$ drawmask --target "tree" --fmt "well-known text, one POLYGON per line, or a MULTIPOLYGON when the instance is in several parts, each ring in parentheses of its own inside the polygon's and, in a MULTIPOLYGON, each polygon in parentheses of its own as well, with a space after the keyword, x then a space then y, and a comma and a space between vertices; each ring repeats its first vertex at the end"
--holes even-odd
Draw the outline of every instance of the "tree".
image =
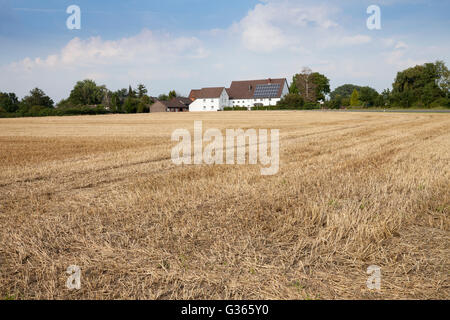
POLYGON ((137 107, 137 113, 148 113, 150 111, 149 106, 149 105, 142 101, 140 101, 137 107))
POLYGON ((387 106, 391 104, 391 91, 388 89, 386 89, 382 91, 383 92, 379 95, 378 102, 379 100, 378 106, 387 106))
POLYGON ((6 93, 0 92, 0 108, 6 112, 12 113, 16 112, 19 108, 19 101, 15 93, 6 93))
POLYGON ((166 101, 169 100, 169 99, 168 95, 164 94, 162 94, 158 96, 158 100, 162 101, 166 101))
POLYGON ((429 106, 435 101, 448 96, 448 87, 450 82, 448 69, 443 61, 437 61, 434 63, 427 63, 410 68, 397 73, 397 75, 393 84, 392 96, 392 100, 394 104, 404 107, 410 107, 414 105, 424 105, 429 106))
POLYGON ((148 92, 146 88, 143 84, 139 84, 138 87, 138 98, 140 98, 140 99, 144 97, 148 92))
POLYGON ((61 99, 56 105, 57 108, 72 108, 75 106, 69 101, 68 97, 67 99, 61 99))
POLYGON ((139 100, 135 98, 127 97, 124 103, 123 108, 126 113, 136 113, 138 108, 139 102, 139 100))
POLYGON ((310 68, 303 68, 301 73, 295 75, 293 79, 293 83, 290 88, 290 93, 299 93, 303 97, 304 101, 309 102, 316 103, 321 100, 324 101, 326 95, 330 93, 329 79, 325 76, 317 72, 313 73, 310 68))
POLYGON ((293 94, 297 94, 298 96, 299 92, 296 82, 296 75, 294 75, 292 79, 292 82, 289 88, 289 93, 293 94))
POLYGON ((369 107, 377 105, 380 101, 378 92, 374 89, 370 87, 366 86, 364 87, 356 85, 350 84, 346 84, 336 88, 330 95, 330 101, 336 100, 338 96, 340 100, 344 106, 348 99, 348 105, 357 106, 361 104, 365 107, 369 107), (356 89, 358 96, 357 101, 352 101, 357 105, 352 105, 351 98, 356 89))
POLYGON ((168 100, 170 100, 177 97, 177 94, 175 90, 171 90, 169 93, 168 98, 168 100))
POLYGON ((350 106, 355 107, 355 106, 359 106, 360 102, 359 104, 359 95, 357 90, 355 89, 354 89, 350 99, 350 106))
POLYGON ((111 98, 111 111, 116 112, 124 112, 123 106, 128 94, 128 90, 125 88, 116 91, 112 93, 111 98))
POLYGON ((365 108, 366 107, 371 107, 376 105, 379 94, 376 90, 370 87, 366 86, 367 87, 361 87, 360 91, 359 92, 359 99, 365 108))
POLYGON ((105 94, 106 94, 107 90, 105 86, 97 86, 93 80, 86 79, 88 80, 78 81, 72 90, 68 99, 69 102, 76 106, 89 105, 97 105, 102 103, 105 94))
POLYGON ((434 101, 440 98, 441 96, 440 92, 436 89, 435 84, 431 83, 429 83, 424 86, 421 97, 421 101, 425 106, 429 107, 433 101, 434 101))
POLYGON ((141 101, 146 104, 149 105, 155 102, 148 96, 146 95, 142 97, 141 101))
POLYGON ((286 95, 279 101, 278 100, 277 106, 278 106, 283 109, 302 109, 304 105, 304 102, 303 98, 299 95, 294 93, 290 93, 286 95))
POLYGON ((29 109, 33 106, 37 106, 47 108, 53 108, 54 104, 53 100, 48 96, 44 93, 44 91, 38 88, 35 88, 30 91, 30 94, 22 99, 21 104, 25 109, 29 109))
POLYGON ((330 93, 330 99, 333 100, 338 95, 342 97, 343 98, 350 98, 354 90, 360 90, 361 88, 360 86, 351 84, 346 84, 338 87, 330 93))
POLYGON ((128 91, 128 97, 131 98, 136 98, 136 93, 132 88, 130 84, 128 91))
POLYGON ((435 64, 438 76, 437 83, 437 84, 447 98, 449 97, 450 89, 450 72, 443 61, 436 61, 435 64))
POLYGON ((326 76, 317 72, 313 73, 312 74, 312 81, 314 85, 315 89, 315 100, 312 102, 317 102, 321 100, 325 102, 325 95, 326 95, 330 93, 330 89, 329 80, 326 76))
POLYGON ((316 101, 315 90, 315 86, 313 82, 312 71, 310 68, 304 67, 306 68, 303 68, 300 74, 297 74, 293 77, 295 77, 295 83, 297 87, 298 91, 305 101, 310 102, 316 101))
POLYGON ((334 99, 330 100, 329 105, 330 108, 333 109, 338 109, 342 107, 343 105, 343 97, 339 94, 335 96, 334 99))

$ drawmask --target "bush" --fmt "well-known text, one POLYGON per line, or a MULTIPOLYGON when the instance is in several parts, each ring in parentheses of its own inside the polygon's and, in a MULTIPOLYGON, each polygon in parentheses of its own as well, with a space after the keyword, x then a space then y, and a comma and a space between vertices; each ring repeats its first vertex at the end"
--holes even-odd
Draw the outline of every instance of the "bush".
POLYGON ((277 108, 279 111, 279 107, 273 106, 255 106, 250 110, 275 110, 273 109, 274 107, 277 108))
POLYGON ((430 104, 430 107, 433 108, 437 108, 441 107, 450 108, 450 98, 448 98, 442 97, 444 98, 440 98, 430 104))
POLYGON ((106 114, 110 113, 109 111, 105 109, 102 105, 97 105, 99 106, 92 107, 88 106, 76 107, 66 108, 56 109, 55 115, 61 115, 59 116, 70 115, 89 115, 106 114))
POLYGON ((128 97, 125 101, 123 108, 124 109, 126 113, 136 113, 138 109, 139 101, 138 99, 128 97))
POLYGON ((243 107, 235 106, 233 107, 224 107, 224 111, 247 111, 248 109, 247 107, 243 107))
POLYGON ((0 112, 0 118, 17 118, 21 116, 20 114, 16 113, 12 113, 6 112, 4 113, 0 112))
POLYGON ((307 102, 304 106, 303 108, 306 110, 320 109, 322 107, 318 104, 313 102, 307 102))
POLYGON ((290 93, 285 96, 277 103, 277 107, 281 109, 302 109, 304 106, 304 101, 302 97, 298 94, 290 93))
POLYGON ((150 112, 150 108, 149 105, 143 102, 139 102, 137 109, 137 113, 148 113, 150 112))

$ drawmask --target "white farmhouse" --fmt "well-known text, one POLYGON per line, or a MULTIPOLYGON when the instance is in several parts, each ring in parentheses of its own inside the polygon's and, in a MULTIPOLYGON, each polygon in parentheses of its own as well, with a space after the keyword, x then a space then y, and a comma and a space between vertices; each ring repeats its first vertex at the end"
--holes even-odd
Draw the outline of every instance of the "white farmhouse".
POLYGON ((235 81, 232 82, 230 87, 227 91, 229 96, 230 106, 235 107, 235 106, 246 107, 250 109, 255 106, 274 106, 289 92, 287 80, 284 78, 276 79, 272 79, 259 80, 235 81))
POLYGON ((215 111, 223 110, 225 106, 226 107, 230 105, 229 98, 227 91, 224 87, 214 87, 210 88, 203 88, 199 90, 192 90, 189 96, 189 98, 194 101, 189 105, 189 111, 192 112, 215 111))

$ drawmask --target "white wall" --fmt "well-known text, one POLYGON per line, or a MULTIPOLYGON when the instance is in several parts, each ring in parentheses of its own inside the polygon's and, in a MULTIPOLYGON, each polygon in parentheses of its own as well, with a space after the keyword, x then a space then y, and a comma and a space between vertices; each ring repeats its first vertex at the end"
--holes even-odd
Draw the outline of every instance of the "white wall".
POLYGON ((287 81, 286 81, 283 87, 281 98, 277 98, 249 99, 230 99, 230 106, 237 106, 250 108, 254 107, 255 104, 261 104, 264 106, 275 106, 279 100, 280 101, 286 94, 290 93, 289 92, 287 81))
POLYGON ((220 103, 219 101, 220 106, 220 110, 223 110, 225 106, 226 107, 230 105, 229 97, 228 94, 224 88, 220 97, 220 103))
POLYGON ((234 99, 230 100, 230 106, 250 107, 250 108, 254 106, 256 104, 262 104, 265 106, 275 106, 280 99, 281 98, 267 98, 261 99, 257 98, 259 99, 234 99))
POLYGON ((227 93, 225 89, 224 89, 221 94, 219 98, 203 98, 197 99, 190 104, 189 107, 189 111, 192 112, 211 112, 216 111, 223 110, 224 107, 229 105, 229 98, 227 93))

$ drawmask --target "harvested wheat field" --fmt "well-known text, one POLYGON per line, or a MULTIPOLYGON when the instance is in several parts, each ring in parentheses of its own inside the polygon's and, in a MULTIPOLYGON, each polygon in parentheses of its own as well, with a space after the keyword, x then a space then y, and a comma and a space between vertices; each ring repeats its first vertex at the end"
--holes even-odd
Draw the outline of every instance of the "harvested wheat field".
POLYGON ((0 296, 19 299, 449 299, 450 243, 449 223, 450 201, 450 114, 329 113, 325 112, 260 112, 174 113, 48 118, 0 119, 0 296), (280 171, 274 176, 261 176, 260 165, 174 165, 171 160, 171 133, 178 128, 193 130, 194 120, 203 120, 203 128, 280 129, 280 171), (66 289, 67 269, 71 264, 81 267, 81 290, 66 289), (369 290, 366 285, 369 265, 381 266, 381 291, 369 290))

